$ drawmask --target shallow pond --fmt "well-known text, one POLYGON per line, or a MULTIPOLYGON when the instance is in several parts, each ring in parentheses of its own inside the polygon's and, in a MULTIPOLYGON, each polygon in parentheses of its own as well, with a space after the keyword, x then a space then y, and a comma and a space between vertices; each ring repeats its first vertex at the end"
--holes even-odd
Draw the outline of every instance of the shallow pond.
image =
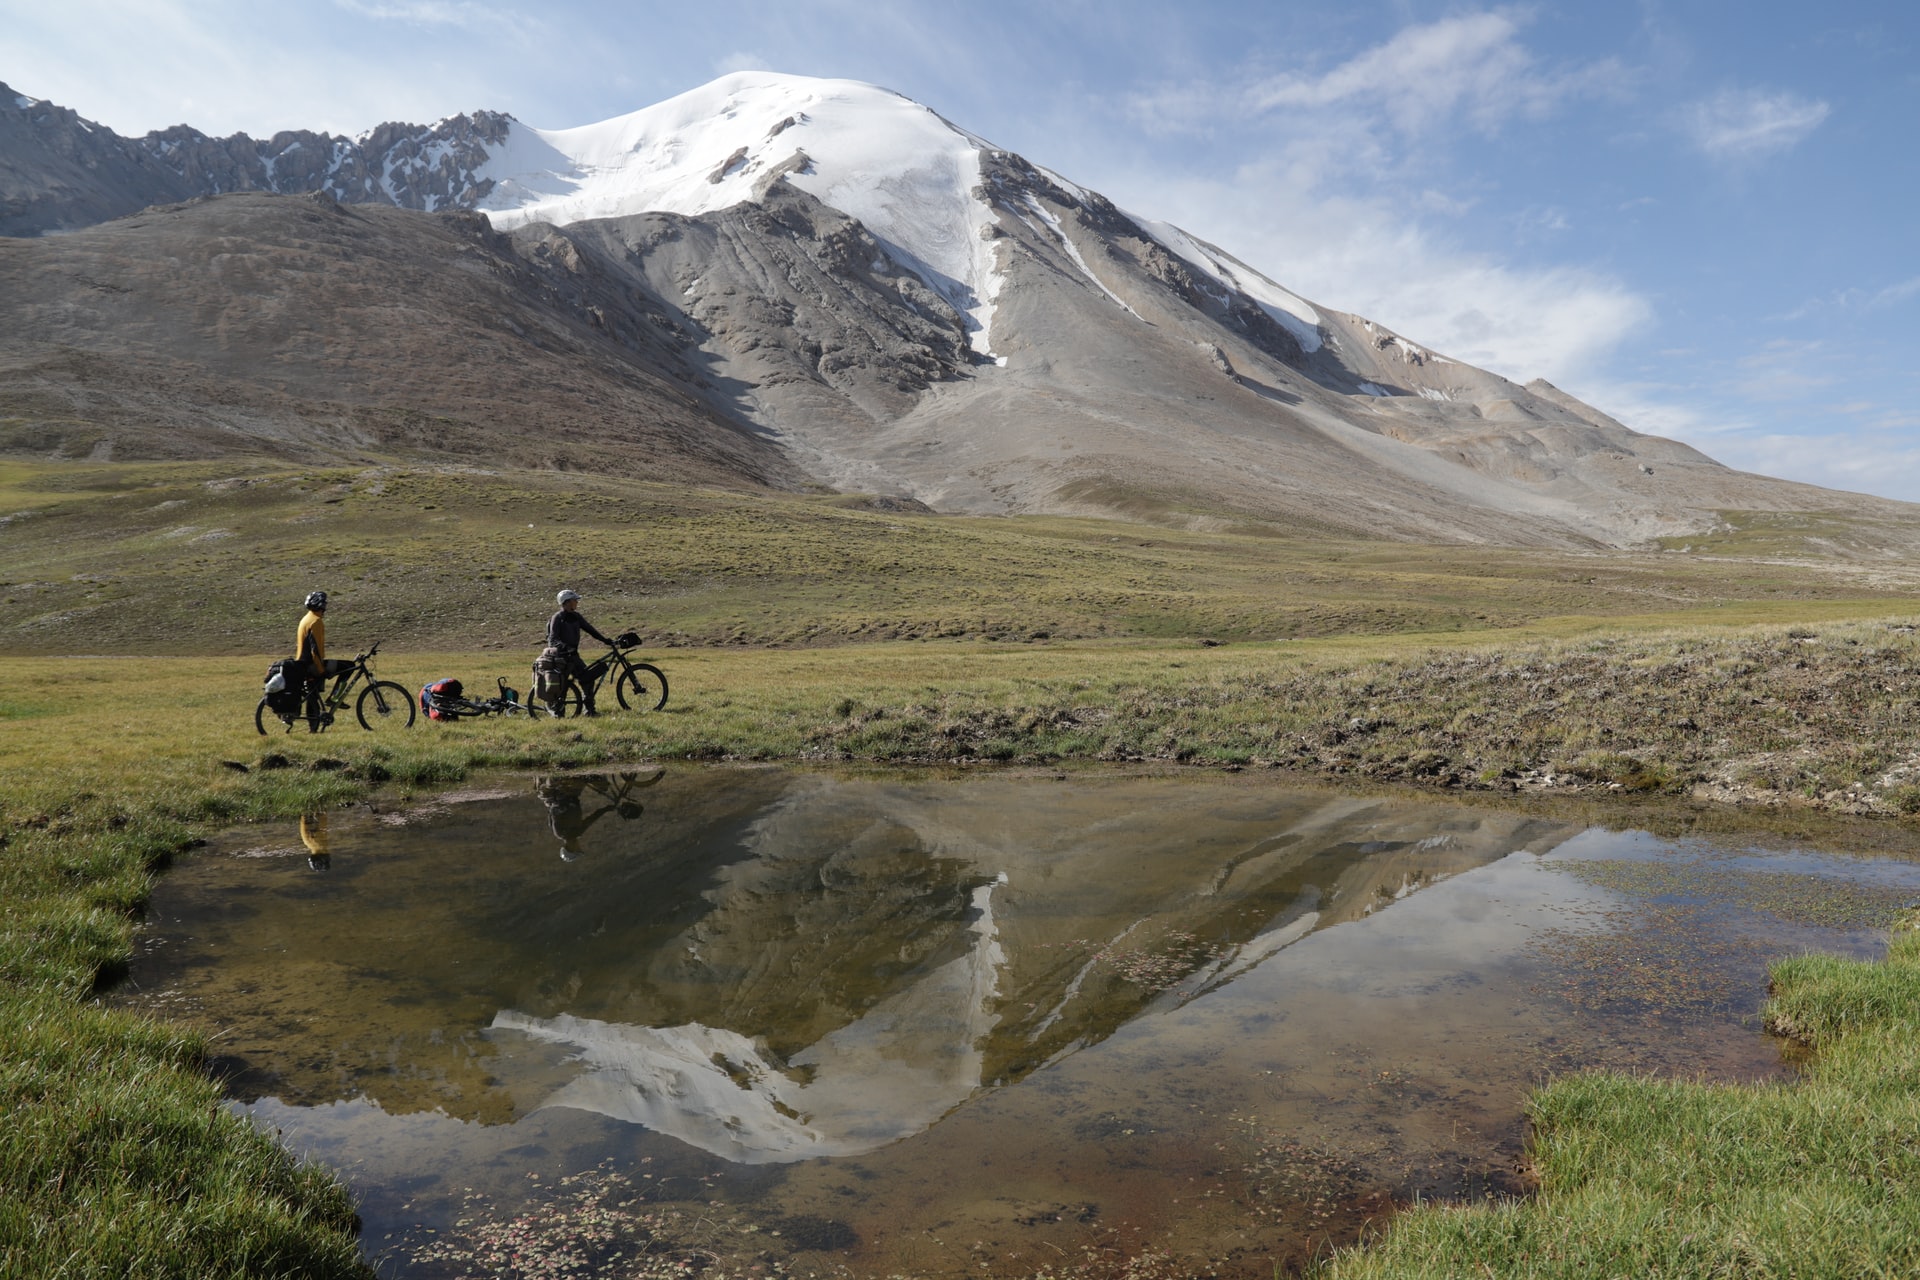
POLYGON ((1877 957, 1891 913, 1920 895, 1920 865, 1748 841, 1664 840, 1479 807, 1278 787, 1250 777, 887 776, 683 767, 663 772, 512 780, 394 812, 334 811, 288 830, 232 832, 161 879, 130 979, 114 999, 210 1028, 236 1107, 346 1178, 362 1209, 365 1251, 383 1275, 1274 1275, 1414 1197, 1475 1197, 1523 1190, 1524 1094, 1550 1074, 1593 1066, 1736 1080, 1783 1073, 1782 1047, 1758 1028, 1768 958, 1808 948, 1877 957))

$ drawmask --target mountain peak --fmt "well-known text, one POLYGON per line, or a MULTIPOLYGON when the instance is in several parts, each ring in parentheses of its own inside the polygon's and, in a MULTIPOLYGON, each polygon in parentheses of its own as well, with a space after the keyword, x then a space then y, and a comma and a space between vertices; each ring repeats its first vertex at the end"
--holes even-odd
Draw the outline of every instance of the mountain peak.
POLYGON ((988 354, 993 302, 1000 284, 990 240, 994 211, 981 193, 981 153, 989 145, 895 91, 858 81, 745 71, 727 75, 653 106, 594 124, 556 131, 516 126, 475 176, 492 184, 475 206, 502 230, 542 221, 558 225, 655 211, 692 217, 763 199, 768 182, 781 178, 863 224, 902 268, 913 272, 969 319, 975 350, 988 354))

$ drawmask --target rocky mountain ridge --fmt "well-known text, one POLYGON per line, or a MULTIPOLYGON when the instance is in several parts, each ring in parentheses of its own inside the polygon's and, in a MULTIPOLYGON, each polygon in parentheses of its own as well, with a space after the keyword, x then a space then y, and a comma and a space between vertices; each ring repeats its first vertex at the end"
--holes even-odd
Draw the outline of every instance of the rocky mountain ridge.
POLYGON ((387 122, 356 138, 295 129, 257 140, 242 132, 218 139, 183 123, 136 138, 123 137, 65 107, 23 95, 0 82, 0 236, 27 236, 73 230, 140 211, 148 206, 234 192, 324 193, 347 204, 381 204, 427 212, 470 207, 491 190, 491 182, 474 174, 508 135, 512 117, 486 110, 457 115, 428 126, 387 122))

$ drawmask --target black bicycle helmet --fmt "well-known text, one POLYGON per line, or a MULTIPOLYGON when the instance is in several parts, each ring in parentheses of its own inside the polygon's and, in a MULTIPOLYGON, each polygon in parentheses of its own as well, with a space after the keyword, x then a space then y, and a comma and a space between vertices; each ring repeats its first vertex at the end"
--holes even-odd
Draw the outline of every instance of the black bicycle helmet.
POLYGON ((325 591, 315 591, 308 594, 305 600, 305 607, 310 610, 324 612, 327 606, 328 598, 325 591))

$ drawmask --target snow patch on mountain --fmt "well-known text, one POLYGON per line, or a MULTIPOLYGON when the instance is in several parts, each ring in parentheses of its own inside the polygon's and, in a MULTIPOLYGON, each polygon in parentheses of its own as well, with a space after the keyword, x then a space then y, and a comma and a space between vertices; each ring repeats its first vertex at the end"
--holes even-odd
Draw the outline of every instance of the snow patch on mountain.
POLYGON ((1229 290, 1248 297, 1296 339, 1304 352, 1311 354, 1323 346, 1319 315, 1309 304, 1245 264, 1217 249, 1198 241, 1174 225, 1127 214, 1139 228, 1158 243, 1229 290))
POLYGON ((990 356, 993 304, 1003 282, 991 236, 995 213, 981 194, 980 152, 988 144, 897 93, 859 82, 742 71, 628 115, 574 129, 542 130, 516 123, 474 176, 495 185, 476 206, 503 230, 538 221, 559 224, 657 211, 694 216, 761 199, 762 183, 776 175, 864 224, 894 258, 969 318, 973 349, 990 356))
MULTIPOLYGON (((1137 319, 1142 318, 1127 302, 1116 294, 1095 274, 1077 246, 1065 231, 1060 219, 1043 205, 1031 192, 1023 193, 1023 202, 1030 211, 1044 222, 1080 272, 1109 298, 1137 319)), ((1023 215, 1018 215, 1030 228, 1033 224, 1023 215)))

